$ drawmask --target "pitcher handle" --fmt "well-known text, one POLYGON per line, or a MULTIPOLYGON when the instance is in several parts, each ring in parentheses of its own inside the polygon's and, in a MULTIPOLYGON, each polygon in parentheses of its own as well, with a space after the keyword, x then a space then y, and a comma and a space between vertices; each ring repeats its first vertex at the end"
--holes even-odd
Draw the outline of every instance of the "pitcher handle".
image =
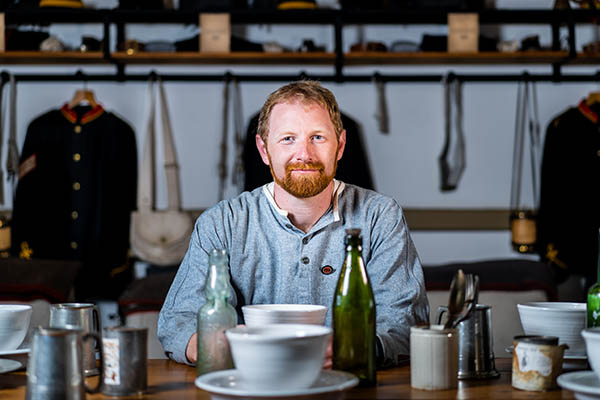
MULTIPOLYGON (((99 335, 100 335, 102 331, 100 313, 99 309, 97 305, 93 305, 93 306, 92 312, 93 324, 95 328, 95 332, 99 335)), ((97 350, 101 349, 100 348, 101 340, 97 340, 95 346, 93 347, 97 350)))
POLYGON ((443 314, 448 311, 447 307, 445 306, 439 306, 437 310, 436 317, 436 324, 440 325, 442 320, 443 314))
POLYGON ((90 340, 95 340, 99 347, 99 368, 98 366, 99 374, 99 378, 96 386, 92 388, 88 386, 87 382, 84 381, 84 385, 86 392, 91 394, 98 393, 104 380, 104 359, 102 342, 99 335, 95 333, 87 333, 83 335, 82 340, 84 342, 89 339, 90 340))

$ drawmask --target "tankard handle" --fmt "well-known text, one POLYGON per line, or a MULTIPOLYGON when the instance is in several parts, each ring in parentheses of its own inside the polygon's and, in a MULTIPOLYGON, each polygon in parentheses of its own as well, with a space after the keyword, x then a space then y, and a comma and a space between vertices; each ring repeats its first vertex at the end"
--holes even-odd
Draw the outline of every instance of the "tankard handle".
POLYGON ((448 312, 448 310, 447 306, 439 306, 437 310, 436 316, 435 321, 436 319, 436 324, 440 325, 442 320, 443 314, 446 312, 448 312))
POLYGON ((104 359, 102 342, 98 334, 94 333, 85 333, 82 338, 82 342, 85 342, 87 340, 95 340, 99 348, 99 355, 100 353, 99 362, 99 377, 98 382, 96 386, 92 388, 87 385, 87 382, 84 382, 85 391, 91 394, 98 393, 104 380, 104 359))

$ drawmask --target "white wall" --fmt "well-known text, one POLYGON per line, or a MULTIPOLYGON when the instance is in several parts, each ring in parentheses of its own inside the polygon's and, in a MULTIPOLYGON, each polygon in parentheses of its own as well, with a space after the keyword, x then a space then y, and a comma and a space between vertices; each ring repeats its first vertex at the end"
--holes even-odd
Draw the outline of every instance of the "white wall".
MULTIPOLYGON (((445 194, 439 191, 438 157, 444 140, 443 86, 436 83, 390 83, 386 86, 391 131, 389 135, 380 134, 374 117, 376 101, 374 85, 365 83, 326 84, 336 95, 342 110, 361 122, 377 190, 393 197, 407 208, 509 208, 509 203, 516 92, 516 83, 465 83, 463 88, 467 167, 456 191, 445 194)), ((219 147, 221 137, 222 83, 166 83, 167 93, 180 165, 184 208, 206 208, 217 202, 219 147)), ((412 232, 424 264, 461 260, 518 256, 510 250, 509 232, 412 232)), ((133 126, 137 135, 140 156, 145 136, 144 128, 148 112, 148 89, 145 83, 127 82, 123 83, 89 83, 98 99, 108 110, 116 112, 133 126)), ((28 123, 45 110, 62 106, 82 84, 62 83, 25 83, 18 84, 18 142, 23 143, 28 123)), ((538 88, 540 121, 544 130, 551 119, 599 86, 592 83, 539 83, 538 88)), ((550 66, 523 66, 387 66, 347 67, 345 73, 444 73, 451 70, 457 73, 519 73, 525 68, 534 73, 551 73, 550 66)), ((246 29, 249 39, 258 41, 277 40, 292 47, 297 46, 301 39, 310 37, 317 43, 332 48, 333 34, 331 28, 318 26, 253 26, 246 29)), ((365 38, 389 43, 399 39, 420 40, 422 32, 443 33, 446 26, 371 26, 364 29, 365 38)), ((242 73, 298 73, 298 67, 263 66, 239 67, 225 66, 156 66, 157 71, 167 73, 221 73, 226 70, 242 73)), ((244 121, 260 108, 268 94, 281 85, 276 83, 241 83, 244 121)), ((129 35, 141 40, 181 38, 194 32, 190 27, 141 26, 130 29, 129 35)), ((510 26, 500 29, 504 39, 515 39, 541 31, 542 44, 550 45, 550 30, 543 27, 510 26)), ((101 34, 98 26, 82 27, 70 25, 52 28, 64 41, 76 45, 82 32, 101 34)), ((0 66, 15 73, 65 73, 77 71, 81 66, 0 66)), ((550 6, 552 1, 519 2, 498 0, 496 5, 526 8, 550 6)), ((595 35, 592 27, 583 27, 577 30, 579 47, 595 35)), ((349 47, 359 35, 359 27, 349 27, 344 30, 344 44, 349 47)), ((159 178, 158 201, 160 206, 167 204, 163 176, 159 178)), ((564 73, 596 73, 593 67, 564 67, 564 73)), ((113 73, 113 67, 85 66, 84 71, 91 73, 113 73)), ((306 67, 301 68, 310 73, 332 74, 333 67, 306 67)), ((152 68, 128 66, 127 73, 146 73, 152 68)), ((229 131, 230 163, 233 158, 232 130, 229 131)), ((230 184, 225 194, 232 197, 239 192, 230 184)))

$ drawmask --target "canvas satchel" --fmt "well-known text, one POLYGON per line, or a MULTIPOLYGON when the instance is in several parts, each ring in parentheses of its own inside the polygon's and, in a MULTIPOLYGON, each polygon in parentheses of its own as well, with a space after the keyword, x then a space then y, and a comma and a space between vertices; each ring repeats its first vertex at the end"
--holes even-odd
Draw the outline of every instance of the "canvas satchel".
POLYGON ((161 80, 157 77, 157 82, 162 123, 164 156, 164 164, 167 186, 168 206, 166 210, 155 210, 155 188, 155 93, 153 81, 150 81, 150 109, 146 140, 143 153, 138 186, 137 201, 138 210, 132 213, 130 239, 133 253, 140 259, 155 265, 166 266, 180 264, 187 250, 191 233, 193 229, 193 220, 190 214, 181 210, 180 190, 177 161, 164 89, 161 80))

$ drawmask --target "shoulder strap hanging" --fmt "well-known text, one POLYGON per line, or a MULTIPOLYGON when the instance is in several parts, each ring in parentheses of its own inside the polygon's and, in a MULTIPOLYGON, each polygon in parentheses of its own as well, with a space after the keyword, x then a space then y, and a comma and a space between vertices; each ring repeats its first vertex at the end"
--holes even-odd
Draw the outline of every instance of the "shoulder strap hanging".
POLYGON ((137 204, 139 211, 151 211, 154 207, 154 203, 155 191, 154 193, 155 165, 154 157, 155 151, 155 136, 154 132, 155 128, 155 99, 154 82, 152 78, 149 81, 149 109, 148 120, 146 130, 146 136, 144 145, 138 183, 137 204))
MULTIPOLYGON (((155 147, 156 142, 155 133, 155 119, 156 97, 152 78, 149 82, 150 96, 150 106, 147 130, 146 141, 144 147, 139 177, 138 192, 138 210, 150 211, 155 208, 155 147)), ((178 175, 178 166, 169 114, 163 86, 160 78, 157 78, 158 89, 161 114, 161 123, 163 134, 164 164, 167 186, 168 210, 181 210, 180 189, 178 175)))
POLYGON ((179 181, 178 165, 171 123, 165 93, 161 79, 158 77, 158 85, 161 110, 161 117, 163 136, 164 164, 167 186, 168 210, 181 210, 181 197, 179 181))

